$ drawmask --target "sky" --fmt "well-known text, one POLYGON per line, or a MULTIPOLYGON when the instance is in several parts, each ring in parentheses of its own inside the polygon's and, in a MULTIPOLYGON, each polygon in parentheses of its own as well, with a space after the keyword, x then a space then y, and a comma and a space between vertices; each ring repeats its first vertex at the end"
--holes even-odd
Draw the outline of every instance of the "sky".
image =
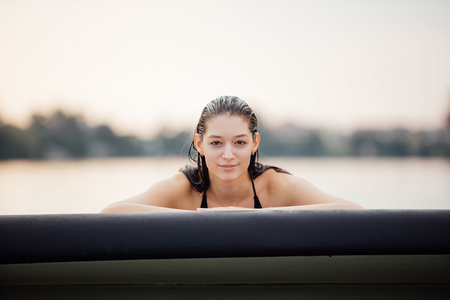
POLYGON ((444 0, 319 0, 309 1, 271 0, 227 0, 223 1, 175 0, 0 0, 0 118, 4 122, 25 126, 33 112, 47 113, 59 108, 84 115, 91 125, 107 123, 121 133, 149 137, 162 128, 174 130, 194 129, 203 108, 209 101, 221 95, 236 95, 248 102, 265 125, 275 126, 288 122, 308 127, 327 128, 349 131, 358 128, 379 128, 404 127, 414 130, 440 128, 450 108, 450 1, 444 0))

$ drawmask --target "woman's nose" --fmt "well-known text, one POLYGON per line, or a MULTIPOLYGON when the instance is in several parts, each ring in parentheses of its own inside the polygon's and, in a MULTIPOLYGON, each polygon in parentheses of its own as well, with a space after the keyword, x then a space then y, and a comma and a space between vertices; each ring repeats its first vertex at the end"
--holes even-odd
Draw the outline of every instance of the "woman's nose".
POLYGON ((222 158, 227 159, 227 160, 235 158, 235 156, 230 146, 226 146, 222 155, 222 158))

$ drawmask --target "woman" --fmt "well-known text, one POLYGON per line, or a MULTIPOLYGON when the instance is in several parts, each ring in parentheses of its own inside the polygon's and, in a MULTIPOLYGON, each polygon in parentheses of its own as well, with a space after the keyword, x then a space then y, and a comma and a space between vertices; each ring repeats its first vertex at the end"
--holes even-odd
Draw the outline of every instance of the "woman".
POLYGON ((246 210, 261 209, 361 209, 361 206, 324 193, 303 179, 296 177, 277 167, 264 165, 257 162, 260 136, 257 130, 257 119, 251 108, 241 98, 229 96, 222 96, 210 102, 202 111, 189 152, 191 158, 197 163, 196 167, 186 166, 177 174, 170 178, 157 183, 141 195, 108 206, 101 212, 108 213, 134 212, 191 211, 246 210), (191 155, 194 150, 195 156, 191 155))

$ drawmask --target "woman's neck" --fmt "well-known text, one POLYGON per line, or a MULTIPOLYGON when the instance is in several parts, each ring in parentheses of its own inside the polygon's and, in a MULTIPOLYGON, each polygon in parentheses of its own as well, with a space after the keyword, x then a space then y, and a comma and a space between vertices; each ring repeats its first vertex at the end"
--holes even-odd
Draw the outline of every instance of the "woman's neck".
POLYGON ((242 206, 243 201, 244 201, 250 197, 252 198, 253 193, 250 176, 248 173, 235 180, 231 181, 223 181, 218 178, 210 178, 210 186, 207 191, 208 202, 210 203, 212 199, 214 203, 220 206, 242 206))

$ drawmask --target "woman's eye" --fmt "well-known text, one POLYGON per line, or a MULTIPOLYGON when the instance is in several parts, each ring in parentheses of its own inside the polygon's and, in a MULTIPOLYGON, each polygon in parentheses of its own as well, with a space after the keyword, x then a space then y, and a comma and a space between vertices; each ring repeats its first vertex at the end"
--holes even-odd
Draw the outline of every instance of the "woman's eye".
POLYGON ((247 143, 244 141, 237 141, 236 144, 240 145, 244 145, 247 143))
POLYGON ((211 143, 211 145, 216 146, 220 145, 221 143, 219 141, 215 141, 211 143))

